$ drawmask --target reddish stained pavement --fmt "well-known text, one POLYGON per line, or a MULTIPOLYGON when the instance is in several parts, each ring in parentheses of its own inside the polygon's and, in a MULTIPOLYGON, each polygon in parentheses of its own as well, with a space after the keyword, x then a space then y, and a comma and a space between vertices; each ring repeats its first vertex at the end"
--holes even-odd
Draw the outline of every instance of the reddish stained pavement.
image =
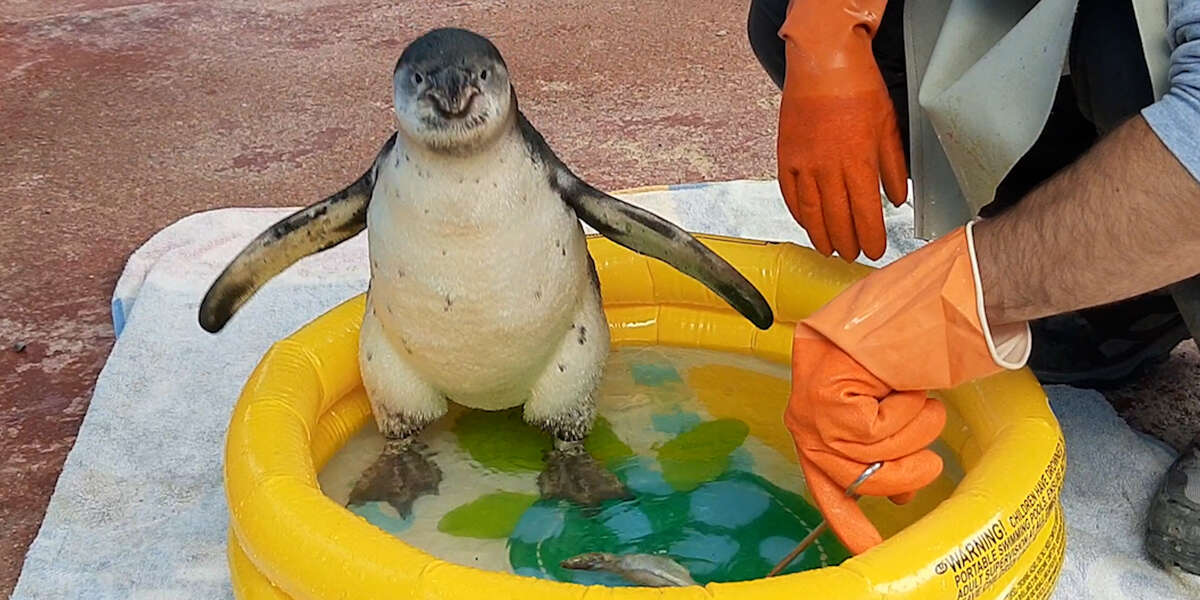
POLYGON ((634 0, 369 1, 306 0, 265 2, 232 1, 0 0, 0 262, 0 491, 0 593, 9 595, 112 343, 109 305, 112 288, 127 256, 154 232, 195 211, 228 206, 288 206, 308 203, 358 175, 391 131, 390 73, 402 46, 428 28, 450 25, 472 28, 494 39, 510 64, 526 113, 574 170, 603 188, 773 175, 775 89, 753 58, 744 33, 746 2, 634 0))
MULTIPOLYGON (((191 212, 226 206, 291 206, 308 203, 361 173, 391 129, 390 72, 402 46, 428 28, 449 25, 469 27, 492 37, 507 57, 526 113, 575 171, 605 189, 651 184, 772 176, 777 92, 755 63, 744 34, 746 0, 610 0, 606 2, 514 0, 355 2, 331 0, 243 1, 0 0, 0 268, 0 514, 0 592, 9 595, 90 398, 95 379, 112 345, 109 297, 126 257, 151 234, 191 212)), ((1200 429, 1196 347, 1188 345, 1149 382, 1114 393, 1112 400, 1132 423, 1179 445, 1200 429)))

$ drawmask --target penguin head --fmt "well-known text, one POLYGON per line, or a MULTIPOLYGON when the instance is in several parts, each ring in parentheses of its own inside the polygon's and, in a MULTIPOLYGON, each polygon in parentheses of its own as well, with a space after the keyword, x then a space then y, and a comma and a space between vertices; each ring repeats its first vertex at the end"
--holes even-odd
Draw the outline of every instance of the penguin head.
POLYGON ((395 66, 393 80, 395 112, 403 135, 437 151, 459 154, 468 153, 497 138, 509 123, 514 106, 513 94, 506 65, 497 48, 486 38, 467 30, 444 28, 430 31, 413 41, 402 53, 395 66))

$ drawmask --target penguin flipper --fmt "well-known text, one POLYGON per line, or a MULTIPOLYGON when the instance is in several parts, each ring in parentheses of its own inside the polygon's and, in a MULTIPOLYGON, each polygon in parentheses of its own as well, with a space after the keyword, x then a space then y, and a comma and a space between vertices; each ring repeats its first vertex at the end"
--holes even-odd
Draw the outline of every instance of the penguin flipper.
POLYGON ((211 333, 220 331, 237 310, 265 283, 300 259, 333 247, 353 237, 365 229, 367 210, 374 187, 379 158, 385 156, 393 146, 397 137, 394 133, 380 151, 370 169, 344 189, 280 220, 250 242, 228 265, 210 287, 200 305, 199 322, 202 328, 211 333))
POLYGON ((772 309, 757 288, 731 265, 684 230, 650 212, 625 202, 594 188, 562 167, 555 175, 556 187, 564 201, 573 208, 579 218, 610 240, 633 251, 661 260, 703 284, 723 299, 760 329, 768 329, 774 322, 772 309))

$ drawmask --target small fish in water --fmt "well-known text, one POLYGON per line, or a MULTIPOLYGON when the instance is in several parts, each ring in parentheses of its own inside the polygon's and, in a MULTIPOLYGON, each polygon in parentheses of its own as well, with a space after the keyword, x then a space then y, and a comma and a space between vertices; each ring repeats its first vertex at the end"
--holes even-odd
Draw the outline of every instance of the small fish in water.
POLYGON ((586 553, 569 558, 559 563, 564 569, 604 571, 616 574, 633 583, 649 587, 682 587, 699 585, 692 578, 686 568, 667 556, 648 554, 638 554, 618 555, 607 553, 586 553))

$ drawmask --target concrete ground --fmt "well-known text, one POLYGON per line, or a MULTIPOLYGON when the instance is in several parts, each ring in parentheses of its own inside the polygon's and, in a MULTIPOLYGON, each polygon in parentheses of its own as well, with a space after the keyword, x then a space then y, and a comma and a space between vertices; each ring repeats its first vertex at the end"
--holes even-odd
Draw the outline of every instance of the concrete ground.
MULTIPOLYGON (((777 92, 754 60, 743 31, 747 1, 565 0, 384 1, 306 0, 255 2, 236 0, 0 0, 0 197, 5 201, 0 238, 0 467, 0 593, 9 594, 90 398, 92 386, 113 341, 109 313, 110 293, 127 255, 155 231, 192 212, 224 206, 287 206, 307 203, 357 177, 391 130, 390 73, 403 44, 430 27, 449 25, 469 27, 490 36, 506 55, 527 114, 563 158, 593 184, 609 189, 650 184, 772 176, 777 92)), ((1137 389, 1125 390, 1122 402, 1132 421, 1176 441, 1196 431, 1200 418, 1194 346, 1137 389)))

